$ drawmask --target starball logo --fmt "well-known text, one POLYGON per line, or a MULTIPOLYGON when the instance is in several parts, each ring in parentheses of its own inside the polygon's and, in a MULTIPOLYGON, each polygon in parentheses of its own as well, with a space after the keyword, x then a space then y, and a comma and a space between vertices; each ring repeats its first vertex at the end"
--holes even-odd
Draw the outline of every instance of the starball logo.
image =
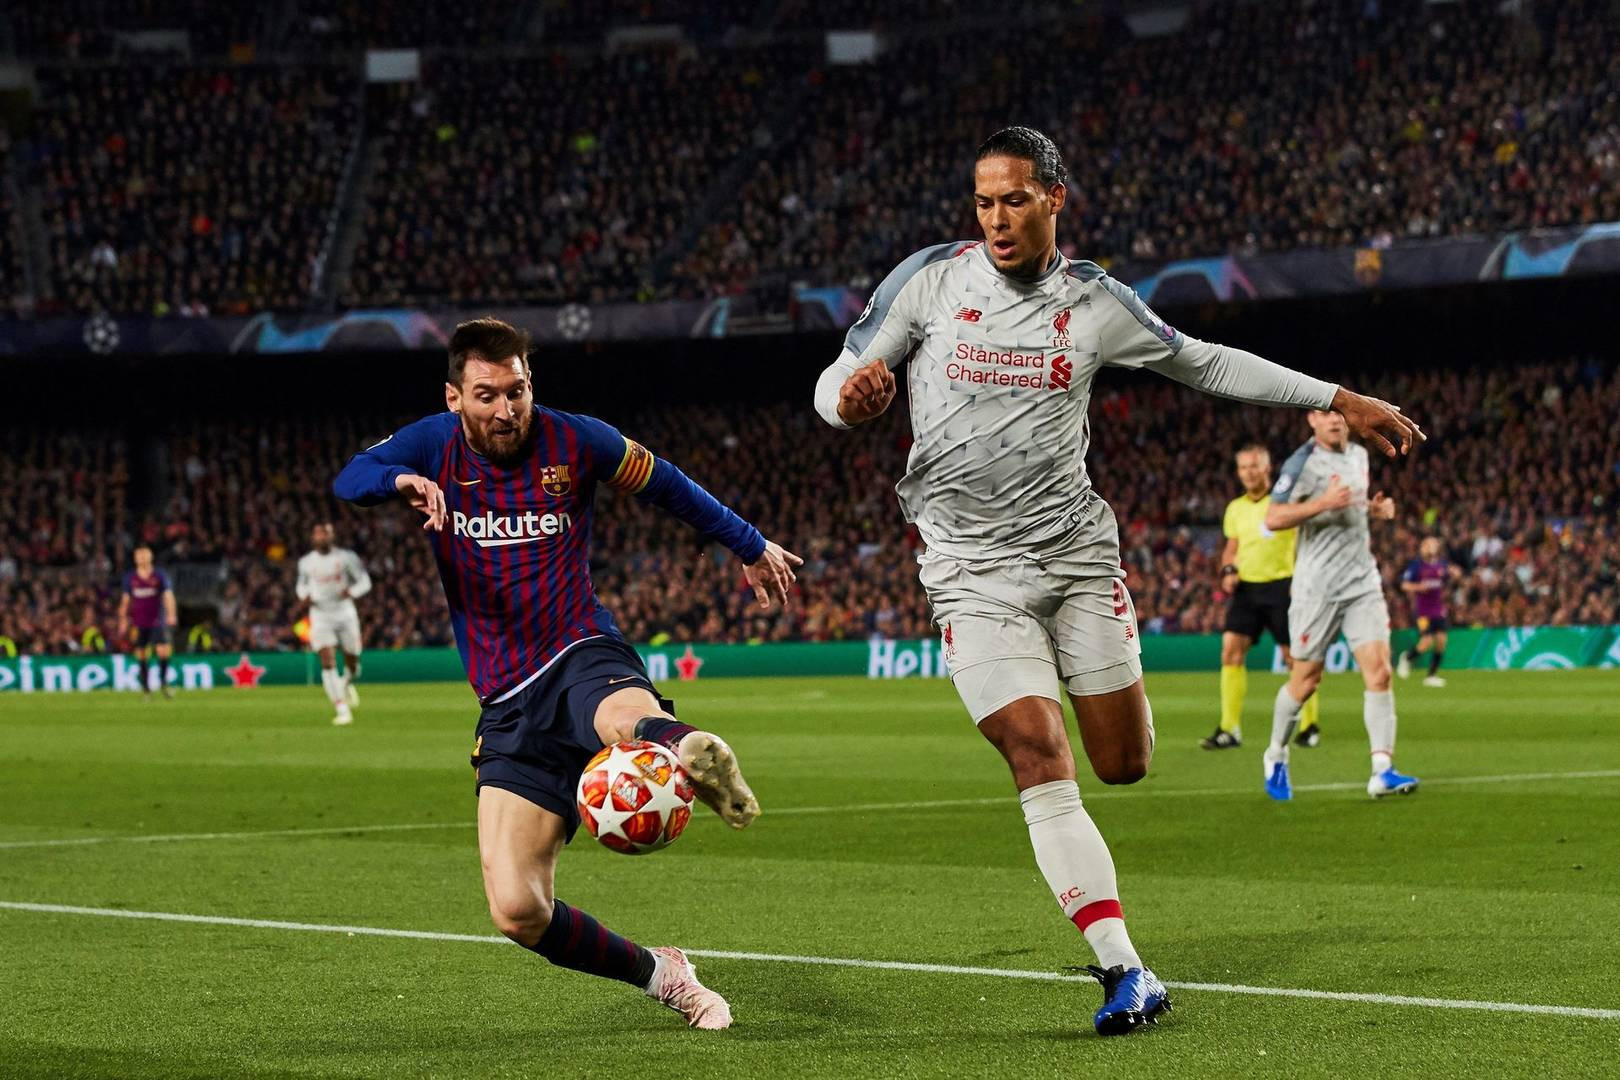
POLYGON ((473 540, 481 549, 531 543, 560 535, 573 527, 571 515, 564 513, 544 513, 533 511, 503 515, 487 511, 480 515, 471 515, 456 510, 451 516, 452 535, 473 540))

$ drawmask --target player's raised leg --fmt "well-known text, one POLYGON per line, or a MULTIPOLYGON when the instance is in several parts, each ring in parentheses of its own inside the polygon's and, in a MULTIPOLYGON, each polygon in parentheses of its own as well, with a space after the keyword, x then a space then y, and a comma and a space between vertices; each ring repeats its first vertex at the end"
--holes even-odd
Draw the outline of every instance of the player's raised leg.
POLYGON ((759 803, 740 771, 735 753, 721 737, 682 722, 666 709, 658 697, 644 687, 634 686, 613 692, 597 707, 595 728, 604 745, 635 738, 661 743, 675 750, 699 798, 733 828, 743 829, 761 813, 759 803))
POLYGON ((624 982, 682 1013, 692 1027, 715 1029, 730 1026, 730 1009, 722 997, 698 983, 692 965, 677 948, 648 949, 608 929, 587 913, 554 897, 554 868, 569 829, 562 817, 509 790, 485 784, 479 791, 478 824, 481 867, 491 918, 505 936, 558 966, 624 982))

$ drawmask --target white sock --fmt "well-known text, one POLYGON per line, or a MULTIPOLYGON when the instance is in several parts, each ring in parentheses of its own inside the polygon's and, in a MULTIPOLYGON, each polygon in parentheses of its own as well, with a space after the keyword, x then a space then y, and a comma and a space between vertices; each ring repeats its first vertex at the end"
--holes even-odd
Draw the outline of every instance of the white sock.
POLYGON ((1143 966, 1128 935, 1119 905, 1115 869, 1105 841, 1082 805, 1076 781, 1062 780, 1034 786, 1019 793, 1036 860, 1063 913, 1081 929, 1103 968, 1143 966))
POLYGON ((322 668, 322 685, 329 700, 336 706, 347 707, 342 678, 335 669, 328 669, 322 668))
POLYGON ((1368 734, 1371 752, 1372 772, 1377 775, 1391 767, 1396 733, 1397 719, 1392 689, 1378 692, 1370 691, 1364 692, 1364 724, 1368 734))
POLYGON ((1297 728, 1303 702, 1295 700, 1289 690, 1288 683, 1280 687, 1275 699, 1271 741, 1264 756, 1268 774, 1271 763, 1289 761, 1289 744, 1297 728))

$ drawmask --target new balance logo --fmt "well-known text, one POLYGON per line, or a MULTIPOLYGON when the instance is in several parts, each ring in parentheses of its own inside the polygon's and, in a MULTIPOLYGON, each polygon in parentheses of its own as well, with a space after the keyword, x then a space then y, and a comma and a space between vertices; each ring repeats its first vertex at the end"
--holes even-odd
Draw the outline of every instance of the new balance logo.
POLYGON ((1070 389, 1070 382, 1072 375, 1072 364, 1063 353, 1051 357, 1048 389, 1066 391, 1070 389))
POLYGON ((457 510, 452 515, 452 535, 469 538, 483 548, 531 543, 561 534, 572 527, 572 519, 568 513, 545 513, 531 512, 501 516, 488 511, 473 517, 457 510))
POLYGON ((954 317, 956 320, 973 323, 978 323, 983 315, 981 310, 962 307, 954 317))

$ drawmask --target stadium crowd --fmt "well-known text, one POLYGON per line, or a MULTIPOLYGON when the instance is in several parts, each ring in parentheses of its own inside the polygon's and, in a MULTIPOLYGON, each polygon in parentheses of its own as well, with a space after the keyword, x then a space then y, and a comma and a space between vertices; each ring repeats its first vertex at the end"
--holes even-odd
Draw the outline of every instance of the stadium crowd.
POLYGON ((458 57, 439 60, 422 83, 398 85, 378 123, 380 156, 366 195, 365 220, 345 300, 350 306, 648 300, 670 294, 655 279, 652 265, 740 148, 767 140, 772 93, 799 75, 789 51, 752 49, 711 56, 680 52, 641 52, 581 60, 560 52, 535 65, 468 67, 458 57))
POLYGON ((40 111, 28 149, 40 186, 54 300, 40 302, 39 311, 110 311, 166 315, 232 314, 304 308, 312 297, 320 260, 330 239, 338 186, 358 126, 358 77, 338 69, 204 66, 171 69, 123 65, 43 67, 38 74, 49 105, 40 111))
POLYGON ((985 26, 960 4, 695 4, 690 0, 619 0, 606 4, 289 0, 281 16, 247 13, 220 20, 194 0, 142 0, 99 22, 85 18, 102 0, 67 0, 11 15, 22 55, 81 56, 92 45, 65 28, 194 26, 192 56, 218 56, 246 36, 288 66, 170 67, 121 54, 118 64, 45 64, 20 177, 39 184, 51 249, 47 300, 72 311, 213 312, 311 307, 315 265, 340 214, 340 171, 362 128, 375 165, 356 191, 357 251, 337 294, 346 306, 599 302, 751 293, 779 311, 797 283, 868 289, 907 252, 972 232, 965 182, 977 141, 1012 118, 1047 129, 1066 153, 1074 179, 1059 238, 1065 249, 1103 262, 1354 245, 1620 219, 1620 24, 1609 1, 1426 4, 1415 0, 1320 0, 1292 5, 1202 2, 1173 34, 1137 38, 1119 18, 1029 5, 985 26), (357 50, 412 42, 428 46, 421 79, 374 94, 360 124, 357 50), (823 63, 814 29, 858 25, 897 28, 874 64, 823 63), (686 44, 607 49, 602 37, 612 26, 682 23, 686 44), (469 63, 467 56, 511 42, 526 52, 507 63, 469 63), (742 25, 766 35, 732 40, 720 31, 742 25), (1031 57, 1031 34, 1061 63, 1031 57))
POLYGON ((1105 264, 1302 248, 1390 245, 1393 241, 1620 219, 1620 23, 1607 0, 1541 5, 1538 19, 1497 17, 1485 3, 1438 5, 1351 0, 1285 5, 1221 2, 1200 5, 1184 29, 1172 37, 1136 38, 1115 21, 1063 20, 1042 31, 1063 63, 1026 63, 1028 27, 993 34, 906 34, 878 64, 827 67, 810 104, 813 128, 781 145, 735 212, 717 219, 676 273, 690 293, 778 290, 795 283, 872 288, 906 252, 975 232, 965 194, 973 147, 1012 116, 1048 131, 1065 153, 1073 179, 1058 238, 1063 248, 1105 264))
MULTIPOLYGON (((362 554, 378 587, 360 606, 371 646, 385 648, 450 641, 437 575, 414 513, 401 506, 365 512, 332 501, 326 484, 351 452, 395 428, 405 417, 347 416, 201 423, 173 429, 161 442, 164 500, 136 524, 126 504, 125 453, 117 438, 97 435, 11 435, 7 451, 25 464, 0 485, 0 582, 5 634, 26 651, 77 651, 91 628, 110 638, 109 603, 134 542, 151 543, 164 566, 203 561, 223 565, 222 585, 207 603, 185 604, 189 619, 205 622, 218 649, 296 647, 293 570, 314 520, 334 518, 340 543, 362 554), (105 470, 112 483, 90 486, 85 477, 105 470)), ((758 407, 652 407, 605 417, 683 469, 806 560, 792 605, 786 612, 760 613, 734 559, 651 506, 599 490, 592 579, 628 637, 637 641, 825 640, 931 634, 917 574, 918 535, 901 521, 892 490, 910 443, 901 396, 891 414, 857 433, 832 433, 802 401, 758 407), (771 469, 759 469, 757 447, 770 447, 771 469)), ((1454 625, 1620 623, 1620 440, 1611 421, 1620 411, 1620 369, 1611 359, 1524 363, 1491 371, 1431 370, 1371 379, 1370 390, 1409 405, 1432 437, 1409 461, 1373 460, 1373 484, 1398 500, 1398 520, 1373 532, 1396 627, 1411 623, 1396 580, 1425 533, 1439 535, 1464 574, 1448 594, 1454 625)), ((1092 405, 1091 477, 1118 514, 1127 575, 1145 634, 1219 631, 1227 598, 1219 592, 1220 519, 1237 491, 1230 454, 1252 437, 1270 447, 1275 466, 1309 437, 1302 414, 1215 402, 1156 377, 1105 374, 1092 405)))

